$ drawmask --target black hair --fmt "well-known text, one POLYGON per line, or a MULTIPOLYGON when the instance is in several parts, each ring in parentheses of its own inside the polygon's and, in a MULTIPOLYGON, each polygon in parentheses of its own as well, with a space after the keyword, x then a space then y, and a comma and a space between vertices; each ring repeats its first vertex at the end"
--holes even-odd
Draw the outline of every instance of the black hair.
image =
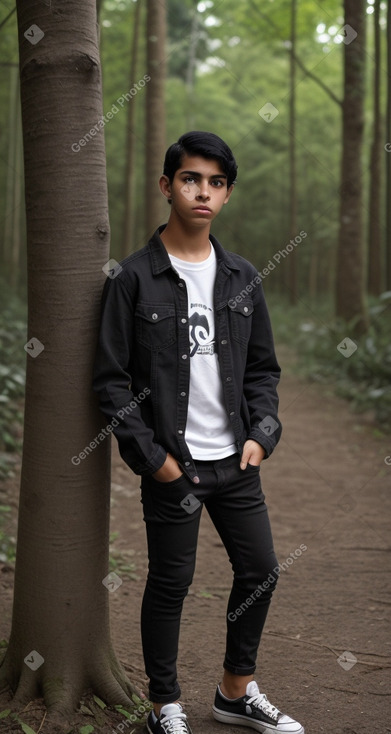
POLYGON ((171 184, 176 172, 180 167, 184 155, 197 155, 207 159, 217 160, 227 177, 227 189, 236 182, 237 166, 235 159, 231 150, 227 144, 218 136, 210 132, 196 131, 192 131, 182 135, 177 142, 172 144, 167 150, 164 161, 163 174, 167 176, 171 184))

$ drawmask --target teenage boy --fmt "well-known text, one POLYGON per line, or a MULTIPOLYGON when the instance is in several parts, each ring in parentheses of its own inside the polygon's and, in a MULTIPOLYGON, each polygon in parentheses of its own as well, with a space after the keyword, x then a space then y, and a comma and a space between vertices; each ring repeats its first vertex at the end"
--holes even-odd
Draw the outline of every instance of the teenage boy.
POLYGON ((149 697, 155 706, 146 721, 149 734, 191 734, 191 730, 179 700, 181 694, 176 668, 180 619, 184 600, 194 573, 198 528, 204 504, 227 550, 233 569, 233 585, 228 603, 226 649, 223 678, 216 692, 212 715, 219 721, 249 727, 263 733, 305 734, 301 725, 278 710, 258 688, 254 675, 257 652, 273 589, 277 581, 277 562, 259 472, 261 462, 271 454, 282 432, 277 415, 278 398, 276 390, 280 374, 260 278, 255 268, 240 256, 226 251, 210 233, 211 223, 231 197, 238 167, 231 151, 224 141, 212 133, 195 131, 185 134, 167 150, 160 187, 171 206, 168 224, 159 228, 144 248, 126 258, 105 285, 101 328, 93 382, 104 414, 112 421, 122 458, 141 479, 142 501, 148 541, 149 570, 142 606, 141 631, 146 672, 150 680, 149 697))

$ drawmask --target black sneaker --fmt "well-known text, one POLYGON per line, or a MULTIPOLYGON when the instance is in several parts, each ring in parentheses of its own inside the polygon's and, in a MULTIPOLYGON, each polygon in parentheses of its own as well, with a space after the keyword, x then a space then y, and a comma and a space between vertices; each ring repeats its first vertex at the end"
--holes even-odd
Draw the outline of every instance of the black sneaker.
POLYGON ((213 710, 213 715, 215 719, 223 723, 247 726, 263 734, 304 734, 304 728, 298 722, 283 714, 269 702, 265 694, 261 694, 256 681, 251 681, 247 686, 245 696, 235 699, 227 699, 221 692, 218 685, 213 710))
POLYGON ((150 712, 146 724, 147 731, 151 734, 192 734, 191 730, 187 722, 187 718, 180 704, 176 703, 162 705, 159 718, 157 718, 153 711, 150 712))

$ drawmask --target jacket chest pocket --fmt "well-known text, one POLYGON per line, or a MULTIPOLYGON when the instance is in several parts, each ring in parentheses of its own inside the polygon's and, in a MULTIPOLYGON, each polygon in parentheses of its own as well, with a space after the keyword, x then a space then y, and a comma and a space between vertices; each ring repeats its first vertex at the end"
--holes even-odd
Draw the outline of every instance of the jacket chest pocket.
POLYGON ((248 343, 251 335, 252 321, 252 316, 254 308, 251 298, 245 298, 239 302, 232 299, 227 302, 232 335, 233 339, 239 343, 243 348, 247 348, 248 343))
POLYGON ((156 303, 154 304, 138 303, 135 312, 135 324, 137 341, 151 351, 157 351, 165 348, 176 342, 175 315, 175 309, 173 305, 156 303))

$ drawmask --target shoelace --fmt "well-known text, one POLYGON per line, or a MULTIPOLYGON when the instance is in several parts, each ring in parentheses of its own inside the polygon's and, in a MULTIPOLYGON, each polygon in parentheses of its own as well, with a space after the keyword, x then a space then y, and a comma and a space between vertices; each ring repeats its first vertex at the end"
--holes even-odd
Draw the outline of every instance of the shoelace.
POLYGON ((159 721, 165 733, 166 734, 188 734, 188 728, 186 722, 186 714, 183 713, 179 713, 172 716, 169 716, 166 721, 164 719, 159 721))
POLYGON ((247 704, 252 704, 256 707, 261 709, 265 714, 276 720, 280 712, 276 707, 269 702, 265 694, 258 693, 247 700, 247 704))

